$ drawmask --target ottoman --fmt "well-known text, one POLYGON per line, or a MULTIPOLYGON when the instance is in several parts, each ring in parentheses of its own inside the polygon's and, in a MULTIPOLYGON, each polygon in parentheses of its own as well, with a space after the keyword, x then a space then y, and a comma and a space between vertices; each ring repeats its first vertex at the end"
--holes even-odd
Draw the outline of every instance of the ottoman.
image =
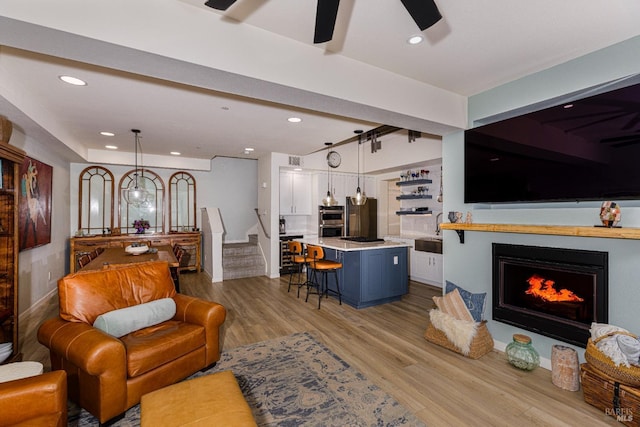
POLYGON ((141 427, 176 426, 211 426, 218 425, 223 426, 242 427, 257 426, 250 408, 245 399, 232 372, 228 370, 180 382, 144 395, 141 399, 141 427))

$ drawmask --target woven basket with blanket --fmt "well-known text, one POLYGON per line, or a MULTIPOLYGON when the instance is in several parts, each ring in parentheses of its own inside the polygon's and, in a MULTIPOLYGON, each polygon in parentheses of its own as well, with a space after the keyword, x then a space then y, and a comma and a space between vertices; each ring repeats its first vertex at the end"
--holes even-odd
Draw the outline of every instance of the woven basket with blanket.
POLYGON ((491 351, 494 345, 493 339, 487 328, 486 323, 481 317, 484 306, 484 294, 480 305, 477 299, 472 299, 479 294, 472 294, 461 288, 447 282, 447 293, 442 297, 434 297, 434 301, 437 307, 429 312, 430 322, 425 332, 424 336, 428 341, 473 359, 479 358, 491 351))
POLYGON ((590 366, 596 370, 607 375, 622 384, 634 387, 640 387, 640 342, 637 336, 624 329, 612 325, 593 323, 590 330, 592 336, 588 341, 585 353, 585 359, 590 366))

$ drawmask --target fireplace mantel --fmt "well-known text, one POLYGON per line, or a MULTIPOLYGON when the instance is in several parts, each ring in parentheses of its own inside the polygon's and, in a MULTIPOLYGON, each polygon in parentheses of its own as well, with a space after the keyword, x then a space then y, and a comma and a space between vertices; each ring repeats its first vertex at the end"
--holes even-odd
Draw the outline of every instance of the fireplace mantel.
POLYGON ((509 224, 451 223, 441 223, 440 228, 446 230, 455 230, 458 234, 460 238, 460 242, 464 243, 464 231, 485 232, 494 232, 524 234, 559 235, 567 236, 624 239, 633 239, 640 240, 640 228, 613 228, 589 226, 564 226, 542 225, 509 224))

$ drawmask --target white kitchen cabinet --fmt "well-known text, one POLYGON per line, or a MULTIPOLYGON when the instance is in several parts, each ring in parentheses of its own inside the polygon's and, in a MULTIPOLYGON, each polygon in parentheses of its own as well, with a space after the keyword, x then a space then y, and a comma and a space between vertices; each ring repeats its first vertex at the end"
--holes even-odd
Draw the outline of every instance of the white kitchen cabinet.
POLYGON ((312 179, 310 174, 306 173, 300 173, 292 171, 282 171, 280 174, 280 215, 312 215, 312 179))
POLYGON ((421 252, 427 256, 426 264, 426 273, 425 277, 428 284, 442 286, 443 282, 443 259, 442 254, 438 254, 425 252, 421 252))
POLYGON ((443 261, 442 254, 414 250, 413 243, 410 249, 410 258, 409 262, 410 278, 411 280, 427 284, 441 287, 443 282, 443 261))

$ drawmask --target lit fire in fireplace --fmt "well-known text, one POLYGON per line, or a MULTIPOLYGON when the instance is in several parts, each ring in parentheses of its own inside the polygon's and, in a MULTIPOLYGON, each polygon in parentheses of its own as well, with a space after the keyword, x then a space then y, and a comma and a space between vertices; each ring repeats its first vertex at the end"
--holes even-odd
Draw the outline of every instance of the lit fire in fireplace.
POLYGON ((534 296, 550 302, 566 302, 564 301, 580 302, 584 301, 584 299, 576 295, 571 291, 567 289, 555 290, 555 281, 546 279, 538 275, 535 274, 526 281, 529 283, 529 288, 525 292, 526 294, 534 296))

